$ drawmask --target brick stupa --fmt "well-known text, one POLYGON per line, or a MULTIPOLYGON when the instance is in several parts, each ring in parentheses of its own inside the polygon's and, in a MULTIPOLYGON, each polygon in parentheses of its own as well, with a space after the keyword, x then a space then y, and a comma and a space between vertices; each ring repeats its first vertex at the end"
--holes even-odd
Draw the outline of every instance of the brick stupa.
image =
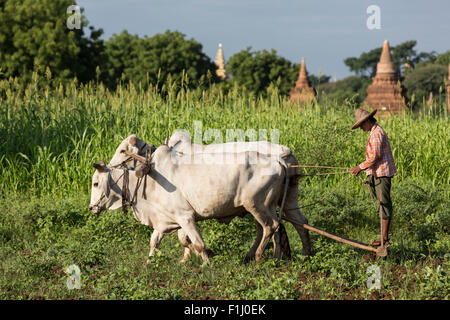
POLYGON ((405 88, 400 84, 398 75, 395 68, 390 52, 389 42, 385 39, 379 63, 377 65, 377 71, 372 83, 367 89, 367 96, 362 105, 366 105, 374 109, 378 109, 377 115, 382 116, 386 116, 390 114, 398 114, 407 109, 405 102, 405 88))
POLYGON ((299 75, 298 79, 295 84, 295 87, 291 89, 290 94, 290 102, 296 102, 302 104, 309 103, 315 99, 316 93, 315 89, 311 85, 309 81, 304 58, 302 58, 299 75))
POLYGON ((218 50, 216 56, 216 58, 215 63, 217 67, 216 72, 217 75, 221 80, 225 80, 226 78, 226 72, 224 58, 223 52, 222 45, 223 44, 219 43, 218 50))

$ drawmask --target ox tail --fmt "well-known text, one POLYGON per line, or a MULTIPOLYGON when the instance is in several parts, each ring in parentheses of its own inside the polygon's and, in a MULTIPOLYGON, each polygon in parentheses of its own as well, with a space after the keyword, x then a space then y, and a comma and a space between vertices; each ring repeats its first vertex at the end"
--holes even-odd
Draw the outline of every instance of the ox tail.
POLYGON ((282 253, 288 258, 290 259, 292 257, 291 250, 288 237, 284 224, 280 223, 280 228, 279 226, 280 234, 280 244, 282 253))
POLYGON ((280 244, 282 253, 288 258, 290 259, 292 257, 291 252, 291 250, 287 233, 284 225, 282 222, 282 215, 284 208, 287 193, 289 185, 289 176, 288 172, 287 165, 284 161, 280 161, 280 163, 284 170, 285 174, 285 179, 284 190, 281 203, 280 208, 278 215, 279 226, 280 240, 280 244))

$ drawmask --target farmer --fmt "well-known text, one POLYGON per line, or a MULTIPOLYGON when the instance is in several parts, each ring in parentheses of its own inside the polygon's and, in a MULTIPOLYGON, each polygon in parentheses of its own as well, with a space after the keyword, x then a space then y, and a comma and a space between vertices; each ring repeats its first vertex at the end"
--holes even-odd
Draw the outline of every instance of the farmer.
MULTIPOLYGON (((375 118, 373 117, 377 110, 370 112, 363 109, 357 109, 355 112, 356 121, 351 129, 361 128, 364 132, 370 132, 368 140, 366 144, 366 160, 357 166, 351 169, 352 174, 357 176, 363 169, 368 177, 368 182, 372 194, 377 200, 379 204, 379 211, 381 211, 381 233, 383 237, 383 242, 389 244, 389 239, 388 235, 393 209, 390 195, 391 183, 391 178, 396 175, 396 169, 387 134, 377 122, 375 118)), ((369 244, 373 246, 381 246, 381 239, 379 238, 369 244)))

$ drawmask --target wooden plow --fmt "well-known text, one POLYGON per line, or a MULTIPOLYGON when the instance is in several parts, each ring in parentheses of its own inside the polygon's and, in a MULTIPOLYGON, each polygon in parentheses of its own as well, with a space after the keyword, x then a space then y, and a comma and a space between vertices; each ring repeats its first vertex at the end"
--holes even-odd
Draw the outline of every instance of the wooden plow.
MULTIPOLYGON (((377 248, 372 247, 368 245, 357 241, 342 237, 336 235, 314 227, 307 224, 301 224, 297 222, 286 217, 281 218, 292 223, 300 226, 306 229, 317 233, 323 236, 330 238, 334 240, 351 246, 376 253, 376 258, 385 257, 388 255, 387 246, 383 240, 383 236, 381 233, 381 245, 377 248)), ((291 165, 290 167, 308 168, 335 169, 345 170, 344 171, 334 172, 320 173, 315 175, 339 174, 349 173, 349 168, 337 167, 324 166, 302 165, 291 165)), ((380 225, 382 217, 380 211, 380 225)))
POLYGON ((387 246, 383 245, 377 248, 375 248, 360 242, 342 237, 336 235, 314 227, 307 224, 301 224, 297 222, 286 217, 282 217, 283 220, 287 221, 300 226, 306 229, 317 233, 323 236, 330 238, 334 240, 351 246, 376 253, 377 259, 381 257, 386 257, 388 253, 387 252, 387 246))

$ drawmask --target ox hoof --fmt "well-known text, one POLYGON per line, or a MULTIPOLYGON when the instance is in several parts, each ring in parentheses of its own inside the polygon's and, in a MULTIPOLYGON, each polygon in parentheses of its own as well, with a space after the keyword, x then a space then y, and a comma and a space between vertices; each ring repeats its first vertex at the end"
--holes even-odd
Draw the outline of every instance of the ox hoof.
POLYGON ((208 256, 209 257, 213 257, 215 255, 211 249, 205 248, 206 253, 208 256))
POLYGON ((148 259, 146 261, 146 266, 150 266, 151 265, 151 261, 152 260, 148 259))
POLYGON ((254 256, 247 255, 243 258, 242 262, 245 264, 247 264, 251 262, 254 258, 254 256))

